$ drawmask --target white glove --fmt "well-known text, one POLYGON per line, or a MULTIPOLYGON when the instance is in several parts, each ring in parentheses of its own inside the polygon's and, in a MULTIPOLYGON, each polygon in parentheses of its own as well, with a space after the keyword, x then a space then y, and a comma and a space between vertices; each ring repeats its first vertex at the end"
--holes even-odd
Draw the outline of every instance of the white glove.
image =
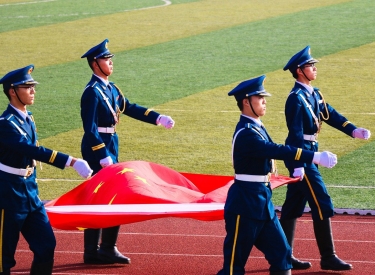
POLYGON ((295 168, 294 170, 293 177, 298 178, 299 178, 300 182, 301 181, 305 178, 304 177, 305 172, 303 167, 298 167, 300 168, 295 168))
POLYGON ((167 129, 169 129, 173 128, 175 123, 173 119, 169 116, 161 115, 157 118, 156 124, 159 125, 161 125, 167 129))
POLYGON ((107 157, 100 160, 100 164, 103 168, 108 166, 114 163, 113 162, 113 161, 111 157, 109 156, 107 156, 107 157))
POLYGON ((372 133, 368 130, 363 128, 356 128, 354 131, 353 129, 352 136, 355 138, 363 139, 366 140, 370 138, 371 134, 372 133))
POLYGON ((335 166, 337 163, 337 155, 334 154, 328 151, 323 151, 325 152, 315 152, 314 155, 313 159, 313 163, 320 165, 321 165, 327 168, 331 168, 335 166))
POLYGON ((81 159, 76 159, 75 163, 73 164, 73 168, 77 171, 80 176, 84 178, 89 178, 91 175, 93 171, 85 160, 81 159))

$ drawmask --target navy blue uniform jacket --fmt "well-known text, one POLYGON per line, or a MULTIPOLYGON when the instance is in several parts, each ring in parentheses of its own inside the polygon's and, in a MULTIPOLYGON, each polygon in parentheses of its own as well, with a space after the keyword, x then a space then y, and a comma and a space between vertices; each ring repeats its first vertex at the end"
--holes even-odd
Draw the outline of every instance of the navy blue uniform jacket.
MULTIPOLYGON (((90 163, 90 167, 94 163, 99 163, 100 160, 110 155, 114 163, 118 163, 118 137, 116 133, 112 134, 98 132, 98 127, 114 127, 116 123, 115 119, 109 107, 103 97, 102 93, 107 97, 114 111, 120 112, 132 118, 156 125, 156 121, 159 115, 159 113, 130 102, 122 95, 118 87, 111 81, 107 87, 97 76, 93 75, 85 89, 81 98, 81 116, 83 124, 84 132, 82 140, 81 149, 83 158, 90 163)), ((93 166, 94 173, 96 173, 97 168, 93 166)))
MULTIPOLYGON (((314 88, 314 92, 312 96, 303 85, 296 82, 286 101, 285 110, 286 123, 289 131, 285 144, 288 145, 313 151, 318 151, 318 145, 316 142, 304 140, 303 135, 313 135, 318 133, 318 127, 308 106, 309 104, 319 122, 323 121, 337 129, 352 137, 352 133, 356 126, 355 126, 343 116, 336 111, 333 107, 326 103, 327 108, 325 108, 325 104, 323 104, 323 99, 319 92, 319 88, 314 88)), ((295 168, 306 166, 300 161, 294 161, 292 162, 285 162, 287 167, 292 170, 295 168)))
MULTIPOLYGON (((272 168, 271 159, 288 160, 293 160, 297 159, 303 162, 311 162, 315 153, 288 146, 275 144, 267 133, 265 129, 260 127, 252 120, 244 116, 241 116, 234 133, 233 140, 233 161, 235 174, 260 175, 266 175, 271 172, 272 168)), ((273 218, 275 214, 274 208, 271 200, 272 192, 269 184, 254 182, 249 182, 236 180, 229 190, 225 206, 225 212, 235 214, 243 215, 249 218, 260 220, 268 220, 273 218)))
MULTIPOLYGON (((13 107, 9 106, 0 117, 0 163, 14 168, 23 169, 33 166, 34 160, 41 161, 62 169, 64 168, 69 156, 65 154, 37 145, 37 136, 34 122, 31 122, 31 125, 26 122, 13 107)), ((25 212, 32 211, 39 207, 43 204, 38 197, 38 189, 36 181, 36 170, 35 168, 33 174, 27 177, 20 176, 0 171, 0 209, 10 210, 16 212, 25 212)))

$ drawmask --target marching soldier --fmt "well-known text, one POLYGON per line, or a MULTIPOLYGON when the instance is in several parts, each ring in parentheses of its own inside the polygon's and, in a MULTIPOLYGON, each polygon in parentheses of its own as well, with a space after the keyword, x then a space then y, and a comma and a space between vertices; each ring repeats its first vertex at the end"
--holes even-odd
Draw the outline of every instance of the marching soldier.
POLYGON ((39 84, 31 76, 34 66, 30 65, 10 72, 0 79, 0 84, 3 84, 4 92, 9 100, 9 105, 0 117, 0 275, 10 275, 10 269, 16 265, 14 257, 20 233, 23 235, 34 255, 30 275, 48 275, 52 274, 56 241, 42 201, 38 197, 39 193, 36 178, 36 161, 40 161, 62 169, 71 165, 83 178, 89 177, 92 172, 86 161, 43 147, 38 145, 35 122, 33 117, 26 107, 33 104, 35 99, 35 85, 39 84))
MULTIPOLYGON (((311 56, 309 45, 292 57, 283 69, 291 72, 296 81, 289 95, 285 105, 285 115, 287 126, 289 131, 285 144, 302 148, 314 152, 318 152, 318 136, 321 131, 322 121, 353 138, 368 139, 371 134, 369 130, 362 128, 358 128, 327 103, 319 89, 312 86, 311 82, 317 78, 317 69, 315 65, 318 61, 311 56)), ((330 219, 334 214, 333 205, 317 165, 305 163, 295 160, 289 160, 284 162, 291 175, 301 178, 299 183, 288 185, 285 202, 282 207, 280 222, 291 247, 293 247, 295 227, 297 218, 302 216, 307 201, 311 209, 315 236, 321 257, 320 265, 323 270, 352 270, 352 265, 345 262, 336 256, 333 239, 330 219)), ((311 263, 302 261, 292 257, 293 269, 307 269, 311 267, 311 263)))
POLYGON ((271 96, 264 88, 265 75, 242 82, 227 95, 234 96, 241 113, 240 119, 237 125, 233 136, 232 147, 233 164, 235 172, 234 182, 229 190, 224 209, 225 226, 227 234, 224 241, 224 260, 223 269, 219 271, 217 275, 244 275, 246 263, 253 245, 263 252, 270 265, 270 275, 286 275, 291 274, 291 250, 280 224, 271 200, 272 194, 270 179, 271 172, 275 170, 273 166, 273 159, 298 160, 305 164, 313 162, 330 168, 334 166, 337 160, 336 155, 329 152, 318 153, 289 146, 285 146, 274 143, 264 127, 260 119, 266 112, 266 97, 271 96))
MULTIPOLYGON (((104 167, 118 162, 118 136, 116 132, 116 125, 120 119, 120 114, 124 114, 135 119, 152 124, 164 126, 166 129, 170 129, 174 126, 174 122, 172 118, 168 116, 162 115, 152 110, 129 102, 115 83, 109 81, 109 77, 113 71, 113 56, 108 49, 107 45, 109 41, 106 38, 104 41, 93 47, 84 54, 81 58, 87 58, 88 63, 93 72, 92 76, 83 93, 81 99, 81 115, 84 131, 81 148, 83 158, 89 163, 93 170, 94 174, 104 167)), ((110 264, 115 263, 130 264, 130 259, 119 252, 116 246, 117 239, 120 226, 101 229, 86 229, 84 232, 84 263, 89 264, 110 264), (99 248, 100 232, 101 234, 101 243, 99 248)))

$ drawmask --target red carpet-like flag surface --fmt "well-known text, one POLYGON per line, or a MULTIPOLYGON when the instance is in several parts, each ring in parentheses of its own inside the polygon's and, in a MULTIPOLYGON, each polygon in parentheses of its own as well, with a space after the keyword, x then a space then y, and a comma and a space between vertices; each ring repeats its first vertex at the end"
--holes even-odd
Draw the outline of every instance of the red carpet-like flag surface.
MULTIPOLYGON (((60 197, 47 203, 45 206, 52 226, 59 229, 70 230, 89 228, 101 228, 165 217, 184 217, 207 221, 223 219, 223 209, 228 190, 233 181, 233 176, 208 175, 185 173, 180 173, 160 164, 142 161, 130 161, 112 165, 105 168, 92 177, 60 197)), ((271 178, 272 189, 297 180, 282 176, 273 176, 271 178)))

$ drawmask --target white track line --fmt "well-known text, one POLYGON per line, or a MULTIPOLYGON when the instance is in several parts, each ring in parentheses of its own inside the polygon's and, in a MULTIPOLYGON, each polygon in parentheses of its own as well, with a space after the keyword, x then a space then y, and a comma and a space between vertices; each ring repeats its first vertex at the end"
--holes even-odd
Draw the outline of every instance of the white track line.
MULTIPOLYGON (((122 253, 124 253, 127 255, 141 255, 156 256, 160 256, 181 257, 208 257, 221 258, 224 256, 221 254, 186 254, 180 253, 182 254, 176 253, 138 253, 126 252, 126 251, 122 253)), ((83 254, 83 252, 63 251, 55 251, 55 253, 68 254, 83 254)), ((352 260, 348 260, 349 262, 362 263, 371 264, 375 264, 375 261, 364 261, 352 260)), ((320 259, 316 258, 311 259, 313 258, 308 259, 306 258, 302 260, 316 261, 320 261, 320 259)), ((17 250, 17 252, 33 253, 30 250, 17 250)), ((258 259, 264 259, 264 257, 260 256, 252 256, 249 258, 258 259)), ((12 274, 29 274, 27 273, 22 272, 16 273, 18 272, 12 272, 12 274)), ((55 273, 55 272, 52 274, 67 274, 69 273, 55 273)), ((80 275, 84 275, 82 274, 80 273, 80 275)), ((69 274, 72 275, 70 272, 69 274)), ((90 274, 85 274, 88 275, 90 274)))
MULTIPOLYGON (((82 273, 71 273, 69 270, 69 273, 63 273, 53 272, 52 275, 99 275, 99 273, 94 274, 82 273)), ((25 274, 27 275, 31 273, 27 272, 16 272, 12 270, 12 274, 25 274)), ((114 274, 108 274, 100 273, 100 275, 118 275, 118 273, 114 274)))
MULTIPOLYGON (((226 236, 224 235, 205 235, 183 234, 171 234, 161 233, 133 232, 121 232, 118 234, 123 235, 130 235, 135 236, 133 235, 148 236, 161 236, 166 237, 164 236, 175 237, 187 237, 198 238, 196 237, 203 238, 223 238, 226 236)), ((83 231, 74 231, 54 230, 55 235, 62 234, 83 234, 83 231)), ((375 240, 371 241, 363 240, 345 240, 347 239, 338 240, 334 240, 339 242, 370 243, 375 243, 375 240)), ((358 225, 363 224, 371 225, 375 225, 375 222, 360 222, 356 221, 357 226, 358 225)), ((333 219, 332 223, 335 224, 341 223, 346 224, 349 222, 345 221, 334 221, 333 219)), ((309 241, 316 239, 304 238, 297 238, 295 239, 309 241)), ((308 221, 312 223, 312 221, 310 220, 305 220, 308 221)))

